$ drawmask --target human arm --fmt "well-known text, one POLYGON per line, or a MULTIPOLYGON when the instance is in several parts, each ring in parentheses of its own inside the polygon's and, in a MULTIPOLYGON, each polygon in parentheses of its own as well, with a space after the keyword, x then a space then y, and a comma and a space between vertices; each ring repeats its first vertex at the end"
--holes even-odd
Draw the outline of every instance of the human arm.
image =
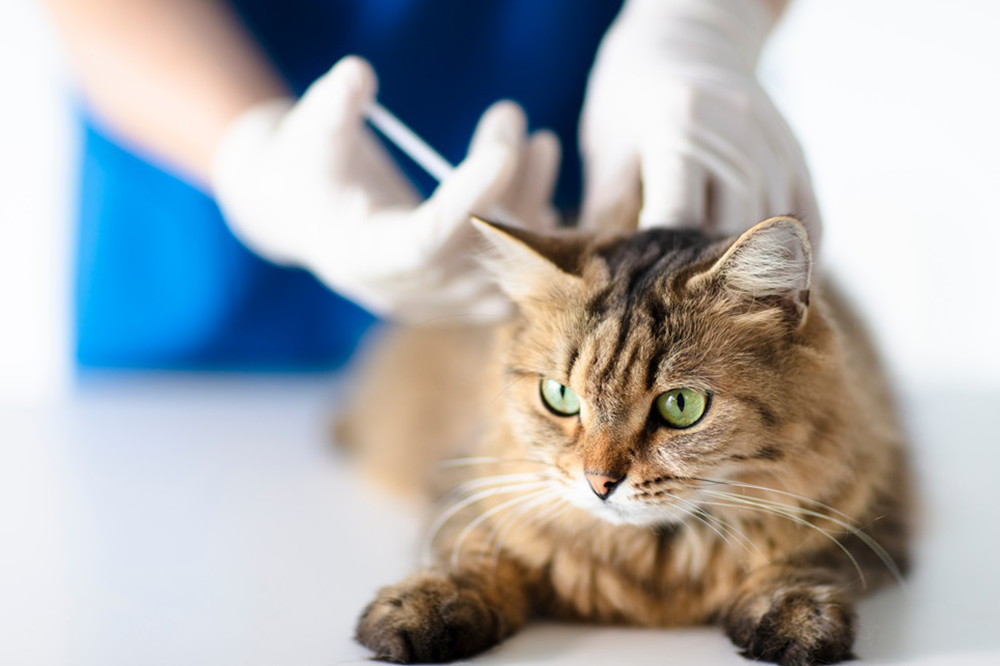
POLYGON ((230 229, 251 249, 270 262, 305 267, 330 287, 381 315, 419 321, 452 314, 504 314, 506 303, 473 258, 475 237, 467 221, 470 213, 486 214, 499 203, 526 225, 550 225, 555 219, 548 204, 559 158, 558 144, 549 132, 527 137, 523 113, 508 103, 483 118, 468 157, 424 203, 364 124, 364 110, 377 91, 375 75, 367 63, 348 57, 310 88, 300 101, 292 98, 261 53, 221 4, 207 0, 48 0, 68 42, 85 94, 98 115, 111 130, 175 167, 214 193, 230 229))
POLYGON ((126 141, 167 164, 204 188, 208 187, 214 154, 226 129, 235 118, 254 105, 268 99, 287 97, 291 94, 277 72, 224 3, 213 0, 45 0, 64 42, 81 88, 98 121, 126 141))

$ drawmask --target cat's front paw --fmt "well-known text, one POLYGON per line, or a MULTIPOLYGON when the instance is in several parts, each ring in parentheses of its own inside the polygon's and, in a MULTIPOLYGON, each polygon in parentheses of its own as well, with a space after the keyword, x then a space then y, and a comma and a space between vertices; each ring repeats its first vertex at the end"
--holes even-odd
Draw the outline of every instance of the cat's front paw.
POLYGON ((377 659, 395 663, 447 662, 475 655, 498 643, 506 634, 500 615, 475 587, 462 586, 447 576, 435 574, 420 574, 394 586, 383 588, 363 612, 356 628, 356 639, 374 652, 377 659))
POLYGON ((782 666, 810 666, 818 664, 833 664, 856 658, 852 651, 855 635, 855 614, 851 605, 830 588, 803 586, 780 590, 771 594, 743 600, 732 608, 724 619, 725 628, 732 641, 743 650, 742 654, 748 658, 776 663, 782 666))

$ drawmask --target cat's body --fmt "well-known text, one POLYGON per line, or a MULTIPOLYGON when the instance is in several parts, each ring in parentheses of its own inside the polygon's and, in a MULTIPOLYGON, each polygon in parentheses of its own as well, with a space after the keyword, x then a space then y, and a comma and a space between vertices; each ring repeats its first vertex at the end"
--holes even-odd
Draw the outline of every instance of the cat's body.
POLYGON ((894 563, 905 567, 909 485, 903 445, 884 378, 866 337, 846 307, 822 284, 810 283, 809 246, 797 221, 782 218, 763 223, 736 242, 713 242, 694 232, 657 231, 605 239, 571 236, 557 240, 486 228, 501 255, 497 267, 502 285, 520 305, 521 317, 496 329, 468 327, 398 331, 380 346, 353 419, 353 433, 363 461, 398 479, 414 481, 436 460, 450 460, 431 479, 447 495, 437 504, 428 541, 430 568, 380 593, 360 619, 357 637, 381 658, 397 661, 445 661, 474 654, 506 638, 533 615, 608 623, 662 626, 719 623, 748 656, 788 664, 829 663, 849 658, 854 635, 853 602, 861 592, 892 580, 894 563), (683 388, 689 402, 702 395, 704 414, 680 428, 665 422, 659 398, 683 388))

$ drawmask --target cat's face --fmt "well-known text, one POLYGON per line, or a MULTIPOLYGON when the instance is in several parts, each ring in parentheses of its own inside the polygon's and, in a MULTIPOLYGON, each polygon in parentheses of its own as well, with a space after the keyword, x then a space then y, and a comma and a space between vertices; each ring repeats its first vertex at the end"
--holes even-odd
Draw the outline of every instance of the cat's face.
POLYGON ((778 217, 756 227, 737 241, 712 241, 695 232, 658 230, 600 242, 580 236, 541 238, 510 230, 484 229, 503 256, 496 266, 502 285, 520 305, 523 319, 511 328, 503 360, 512 384, 504 394, 515 434, 527 457, 544 461, 565 500, 612 523, 659 524, 684 520, 695 508, 699 487, 720 479, 751 478, 756 473, 773 473, 788 464, 789 442, 799 440, 794 415, 798 376, 812 351, 796 339, 807 315, 810 261, 809 244, 798 221, 778 217))

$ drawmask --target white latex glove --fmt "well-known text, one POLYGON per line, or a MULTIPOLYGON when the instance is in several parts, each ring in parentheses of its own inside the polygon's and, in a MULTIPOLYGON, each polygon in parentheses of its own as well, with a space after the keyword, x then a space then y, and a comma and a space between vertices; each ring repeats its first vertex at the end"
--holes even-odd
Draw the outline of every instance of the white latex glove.
POLYGON ((798 142, 756 79, 754 71, 764 41, 777 16, 763 0, 629 0, 601 43, 589 81, 579 135, 585 167, 585 195, 581 224, 591 228, 615 224, 618 217, 639 211, 640 226, 695 226, 710 232, 735 234, 768 217, 791 213, 803 220, 815 248, 820 238, 820 220, 807 168, 798 142))
POLYGON ((364 122, 363 111, 376 94, 377 80, 368 62, 354 56, 342 60, 309 89, 300 101, 277 100, 259 105, 238 118, 227 131, 217 153, 213 171, 213 187, 225 219, 240 240, 259 255, 276 263, 306 267, 331 288, 380 315, 417 323, 445 317, 471 315, 500 318, 509 311, 508 302, 474 258, 480 240, 469 222, 470 213, 486 216, 499 205, 526 227, 548 229, 558 222, 549 204, 560 158, 558 139, 545 130, 527 137, 524 112, 512 102, 498 102, 483 115, 466 158, 424 203, 364 122))

